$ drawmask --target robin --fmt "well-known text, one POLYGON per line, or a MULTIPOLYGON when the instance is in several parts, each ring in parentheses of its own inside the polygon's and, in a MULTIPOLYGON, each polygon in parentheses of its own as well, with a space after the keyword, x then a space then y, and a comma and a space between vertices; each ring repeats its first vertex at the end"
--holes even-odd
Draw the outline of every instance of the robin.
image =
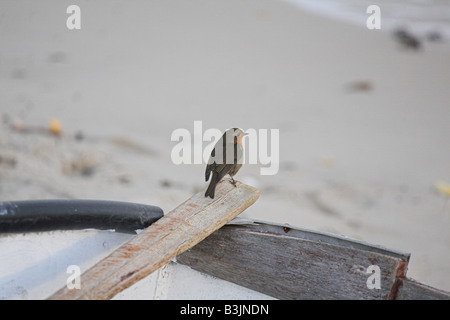
POLYGON ((210 196, 213 200, 216 186, 226 174, 229 174, 231 178, 231 183, 236 187, 236 182, 233 177, 239 170, 242 166, 243 150, 242 140, 245 134, 240 128, 233 128, 226 130, 222 137, 216 143, 211 153, 205 172, 205 181, 208 181, 212 172, 211 180, 204 197, 210 196))

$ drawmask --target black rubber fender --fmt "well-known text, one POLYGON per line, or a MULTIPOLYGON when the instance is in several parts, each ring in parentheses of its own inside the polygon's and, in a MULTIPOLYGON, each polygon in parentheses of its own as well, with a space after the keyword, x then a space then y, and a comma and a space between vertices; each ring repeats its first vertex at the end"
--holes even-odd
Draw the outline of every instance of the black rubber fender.
POLYGON ((59 230, 76 230, 94 228, 92 229, 108 230, 113 229, 118 232, 129 233, 133 233, 137 230, 146 228, 159 219, 164 215, 163 210, 156 206, 116 201, 94 200, 29 200, 27 201, 18 201, 0 202, 0 233, 12 233, 35 232, 59 230))

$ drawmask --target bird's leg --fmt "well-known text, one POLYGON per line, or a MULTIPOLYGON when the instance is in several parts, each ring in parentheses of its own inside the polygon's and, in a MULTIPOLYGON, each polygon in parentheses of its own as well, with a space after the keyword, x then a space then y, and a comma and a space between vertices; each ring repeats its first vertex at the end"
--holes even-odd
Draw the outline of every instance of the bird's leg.
POLYGON ((232 176, 231 177, 231 184, 236 187, 236 182, 232 176))

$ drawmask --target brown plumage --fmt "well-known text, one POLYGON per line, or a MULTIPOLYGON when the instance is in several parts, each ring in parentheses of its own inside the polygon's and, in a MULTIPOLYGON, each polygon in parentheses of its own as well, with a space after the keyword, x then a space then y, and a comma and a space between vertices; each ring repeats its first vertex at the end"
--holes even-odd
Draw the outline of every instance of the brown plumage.
POLYGON ((245 134, 241 129, 233 128, 226 131, 220 139, 216 143, 211 153, 205 172, 205 181, 208 181, 212 172, 211 180, 204 197, 210 196, 213 200, 216 186, 226 174, 229 174, 232 180, 231 184, 235 185, 235 181, 233 177, 239 170, 242 167, 243 151, 242 139, 245 134))

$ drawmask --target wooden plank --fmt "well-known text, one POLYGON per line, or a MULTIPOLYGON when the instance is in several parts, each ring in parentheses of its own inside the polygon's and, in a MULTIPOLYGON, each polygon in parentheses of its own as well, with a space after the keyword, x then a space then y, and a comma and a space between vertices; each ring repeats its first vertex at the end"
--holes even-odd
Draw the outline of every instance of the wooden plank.
POLYGON ((398 285, 398 279, 405 276, 410 255, 346 238, 287 226, 257 222, 246 225, 228 225, 215 232, 200 243, 177 257, 177 262, 189 266, 194 269, 280 299, 394 299, 398 285), (366 273, 371 264, 380 267, 380 289, 370 289, 367 284, 368 279, 373 273, 366 273))
POLYGON ((63 287, 48 299, 110 299, 115 295, 166 264, 173 258, 196 244, 231 220, 256 201, 259 196, 259 191, 253 187, 239 183, 234 187, 228 180, 224 180, 216 187, 216 198, 213 200, 204 196, 204 191, 200 192, 192 197, 137 235, 81 275, 81 289, 70 289, 63 287))
POLYGON ((448 292, 431 287, 418 282, 412 279, 407 278, 405 279, 401 279, 400 283, 396 297, 397 300, 450 300, 450 293, 448 292))

